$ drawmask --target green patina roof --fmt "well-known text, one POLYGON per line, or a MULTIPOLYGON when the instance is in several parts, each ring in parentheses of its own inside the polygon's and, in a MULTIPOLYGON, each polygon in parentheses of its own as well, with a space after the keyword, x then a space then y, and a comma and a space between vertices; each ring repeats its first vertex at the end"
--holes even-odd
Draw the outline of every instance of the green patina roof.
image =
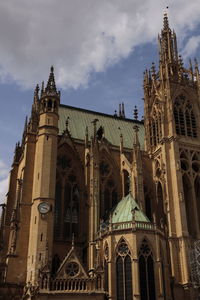
POLYGON ((93 135, 93 124, 91 123, 94 119, 98 119, 97 126, 97 130, 100 126, 104 127, 104 136, 112 145, 116 146, 120 146, 120 133, 122 133, 124 146, 126 148, 132 149, 133 145, 133 141, 134 131, 133 127, 136 123, 139 128, 139 133, 138 133, 140 144, 142 150, 144 147, 144 126, 141 122, 128 119, 124 119, 101 113, 91 111, 64 105, 60 105, 59 110, 59 134, 62 134, 66 127, 65 122, 69 116, 69 129, 71 134, 73 138, 81 140, 85 140, 85 130, 87 125, 89 137, 93 135))
POLYGON ((113 210, 111 214, 112 214, 111 220, 112 218, 112 223, 118 223, 132 221, 132 210, 135 209, 135 221, 146 222, 150 222, 150 221, 147 216, 143 213, 139 206, 130 194, 129 193, 126 197, 122 198, 113 210))

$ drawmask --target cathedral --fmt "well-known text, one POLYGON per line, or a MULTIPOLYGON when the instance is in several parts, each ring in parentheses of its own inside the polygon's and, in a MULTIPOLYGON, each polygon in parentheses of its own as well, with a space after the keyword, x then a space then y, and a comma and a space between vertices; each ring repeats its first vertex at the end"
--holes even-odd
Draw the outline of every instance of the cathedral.
POLYGON ((152 68, 144 73, 144 120, 139 121, 136 108, 134 114, 134 119, 125 118, 124 105, 120 105, 119 112, 111 115, 61 104, 61 96, 56 87, 53 66, 46 85, 36 86, 30 118, 26 120, 21 142, 16 144, 15 152, 10 174, 9 188, 6 203, 2 208, 0 228, 0 300, 62 300, 94 299, 99 300, 199 300, 200 274, 200 158, 200 75, 197 61, 186 70, 178 51, 176 35, 171 29, 165 12, 161 33, 158 37, 159 51, 159 65, 152 64, 152 68))

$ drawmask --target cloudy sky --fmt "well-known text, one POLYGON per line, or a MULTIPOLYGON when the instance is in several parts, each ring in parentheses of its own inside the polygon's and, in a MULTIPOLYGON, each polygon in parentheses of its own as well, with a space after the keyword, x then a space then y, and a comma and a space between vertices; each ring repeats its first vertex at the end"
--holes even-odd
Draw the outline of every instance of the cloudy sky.
POLYGON ((184 56, 185 65, 188 65, 188 58, 200 57, 200 4, 199 0, 99 0, 0 0, 0 119, 0 135, 1 139, 0 154, 0 201, 3 202, 7 188, 8 174, 12 160, 15 143, 21 138, 25 116, 29 115, 33 96, 33 91, 36 84, 48 79, 50 66, 54 65, 57 85, 61 91, 61 103, 113 114, 122 100, 125 104, 126 115, 131 118, 134 105, 138 106, 141 118, 143 111, 142 74, 146 67, 150 67, 152 61, 158 62, 157 47, 157 35, 161 29, 164 9, 169 6, 168 12, 171 28, 174 28, 177 34, 180 53, 184 56))

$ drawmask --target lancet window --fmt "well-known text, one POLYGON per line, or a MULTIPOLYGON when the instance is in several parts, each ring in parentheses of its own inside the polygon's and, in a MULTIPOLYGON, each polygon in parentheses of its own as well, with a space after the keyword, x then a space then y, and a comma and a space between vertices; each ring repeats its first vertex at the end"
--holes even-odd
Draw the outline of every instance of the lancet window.
POLYGON ((200 153, 195 151, 189 150, 182 150, 180 154, 180 165, 182 174, 183 190, 186 213, 188 230, 188 232, 193 238, 197 238, 197 226, 200 226, 200 187, 199 189, 200 183, 200 153), (192 219, 195 221, 191 222, 191 220, 192 219))
POLYGON ((128 195, 130 191, 130 176, 127 170, 123 170, 123 174, 124 188, 124 196, 128 195))
POLYGON ((54 236, 56 240, 70 240, 72 237, 72 235, 77 236, 79 229, 80 197, 81 193, 80 188, 80 182, 77 170, 77 165, 72 158, 64 154, 58 157, 57 168, 57 178, 55 198, 56 198, 55 205, 54 228, 54 236))
POLYGON ((152 202, 153 196, 152 198, 151 192, 148 187, 145 181, 144 184, 144 192, 145 208, 145 213, 149 220, 152 221, 153 221, 153 217, 152 215, 153 209, 152 202))
POLYGON ((140 299, 143 300, 156 300, 155 283, 154 264, 153 255, 151 250, 146 240, 144 239, 140 248, 139 253, 139 266, 140 286, 140 299))
POLYGON ((101 203, 100 212, 100 217, 103 218, 105 217, 113 206, 117 204, 118 200, 118 199, 117 178, 114 172, 113 167, 105 158, 103 158, 100 163, 100 205, 101 203))
POLYGON ((180 135, 197 138, 197 127, 196 120, 192 105, 191 104, 189 100, 187 100, 185 96, 181 94, 181 95, 176 98, 174 102, 174 117, 176 132, 179 136, 180 135))
POLYGON ((125 240, 123 238, 118 245, 116 251, 116 288, 117 300, 131 300, 133 299, 132 280, 132 273, 131 258, 131 254, 128 246, 125 240))
POLYGON ((151 146, 156 147, 157 145, 160 141, 162 137, 161 117, 161 113, 156 111, 153 112, 153 117, 150 119, 149 124, 150 143, 151 146))

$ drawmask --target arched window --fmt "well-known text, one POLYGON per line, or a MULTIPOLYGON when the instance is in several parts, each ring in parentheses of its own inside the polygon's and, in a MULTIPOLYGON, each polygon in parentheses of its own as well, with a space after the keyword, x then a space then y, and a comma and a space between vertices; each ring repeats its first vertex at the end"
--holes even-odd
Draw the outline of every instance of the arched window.
POLYGON ((166 222, 166 218, 164 210, 164 204, 163 191, 162 186, 160 182, 160 180, 157 184, 157 200, 158 216, 158 220, 160 224, 158 225, 161 225, 165 223, 166 222))
POLYGON ((153 115, 149 123, 149 127, 150 143, 151 146, 156 147, 159 143, 162 137, 161 117, 161 113, 158 111, 154 110, 153 115))
POLYGON ((174 109, 173 107, 174 115, 175 127, 177 135, 182 135, 190 137, 197 137, 197 129, 195 116, 193 110, 193 108, 190 102, 191 101, 186 100, 186 98, 184 95, 180 95, 175 99, 174 104, 174 109))
POLYGON ((182 178, 183 182, 183 186, 185 205, 187 221, 187 225, 189 234, 194 238, 196 238, 196 232, 195 223, 196 222, 190 221, 194 219, 194 212, 192 203, 193 195, 192 190, 192 186, 190 181, 187 175, 185 173, 182 178))
POLYGON ((55 198, 54 228, 54 238, 57 240, 71 240, 73 234, 78 237, 79 222, 80 200, 80 187, 78 177, 76 170, 76 164, 72 162, 72 159, 65 155, 58 156, 58 165, 57 180, 55 198))
POLYGON ((144 239, 139 251, 139 265, 140 285, 140 299, 143 300, 156 300, 155 283, 154 268, 154 264, 152 252, 146 240, 144 239))
POLYGON ((123 170, 124 187, 124 197, 129 194, 130 190, 130 179, 129 174, 127 170, 123 170))
POLYGON ((117 247, 116 256, 116 286, 117 300, 131 300, 133 299, 132 280, 132 271, 131 262, 130 251, 127 244, 124 239, 122 239, 117 247))
POLYGON ((76 176, 72 174, 71 173, 68 177, 68 181, 66 185, 65 186, 65 191, 64 220, 64 226, 63 235, 65 239, 67 238, 71 238, 73 233, 76 237, 78 234, 78 225, 79 205, 79 191, 78 186, 76 182, 76 176))
POLYGON ((113 170, 113 168, 109 162, 104 158, 103 158, 100 163, 100 218, 106 218, 109 212, 113 206, 117 204, 118 200, 118 194, 117 190, 116 179, 113 170))

